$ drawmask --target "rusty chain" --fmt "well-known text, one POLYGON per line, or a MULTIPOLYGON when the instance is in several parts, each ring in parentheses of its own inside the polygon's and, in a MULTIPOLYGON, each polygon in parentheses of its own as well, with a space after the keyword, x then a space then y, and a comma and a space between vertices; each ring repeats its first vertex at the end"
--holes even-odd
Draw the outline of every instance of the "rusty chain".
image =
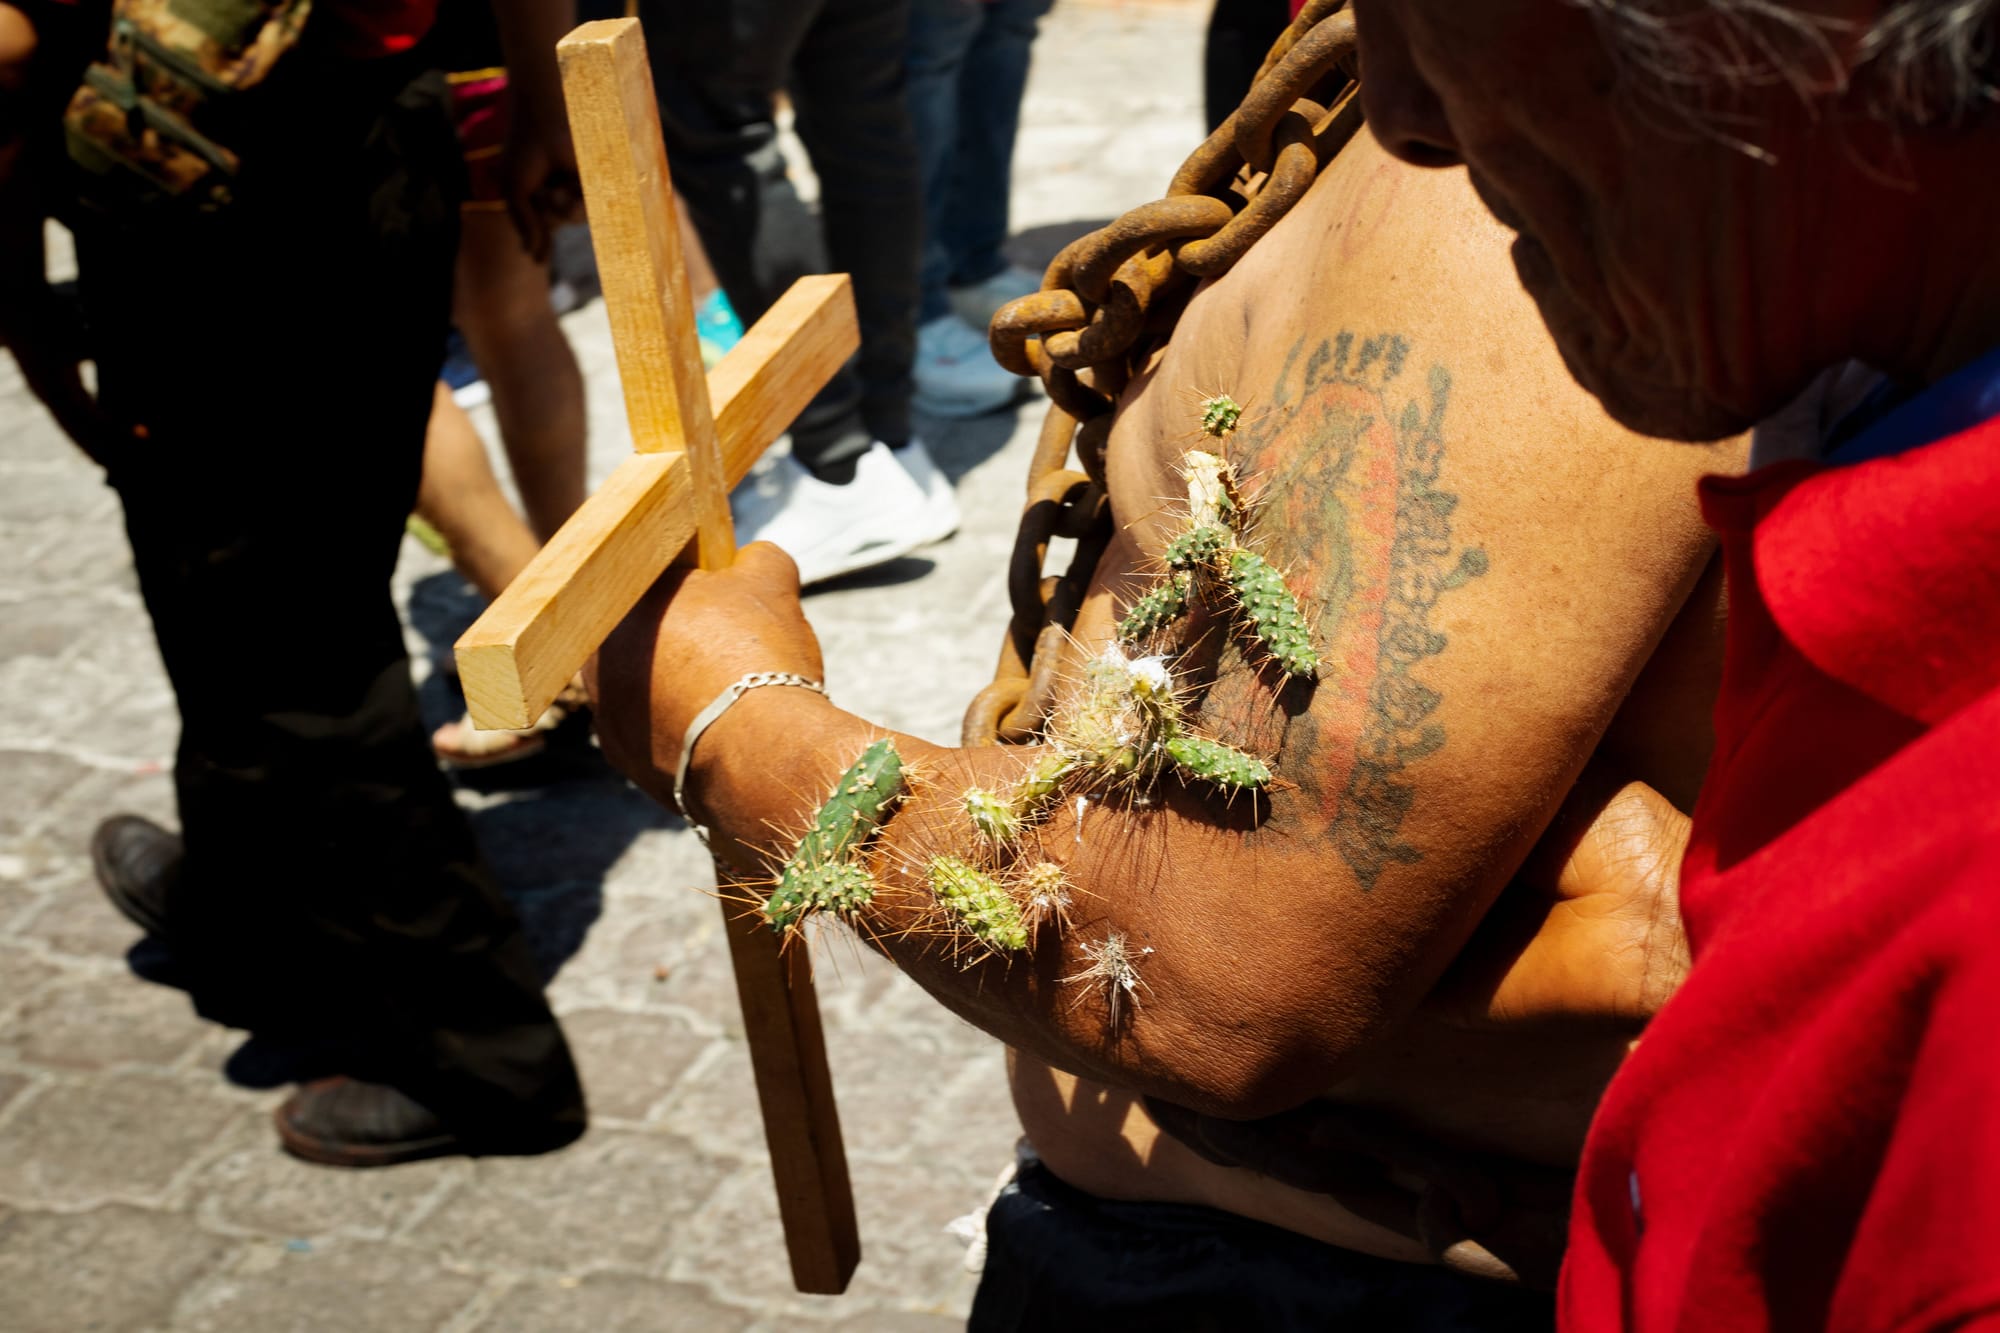
POLYGON ((993 681, 976 696, 963 719, 963 742, 970 747, 1035 740, 1054 702, 1054 664, 1112 531, 1103 460, 1117 396, 1167 338, 1200 281, 1224 273, 1304 195, 1319 171, 1357 132, 1362 121, 1351 68, 1355 25, 1342 0, 1310 0, 1273 46, 1242 105, 1179 167, 1164 198, 1138 207, 1067 246, 1050 263, 1039 292, 1011 303, 995 314, 989 337, 995 359, 1014 373, 1041 378, 1050 402, 1029 474, 1028 494, 1007 575, 1012 616, 993 681), (1044 576, 1049 543, 1057 537, 1074 539, 1077 549, 1064 575, 1044 576))

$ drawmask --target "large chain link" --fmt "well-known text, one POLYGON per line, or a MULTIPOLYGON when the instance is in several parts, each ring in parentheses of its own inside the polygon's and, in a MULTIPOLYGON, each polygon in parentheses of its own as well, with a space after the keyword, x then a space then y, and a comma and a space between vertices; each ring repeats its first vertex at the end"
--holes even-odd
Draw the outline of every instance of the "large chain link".
POLYGON ((1311 0, 1273 46, 1242 105, 1183 163, 1162 199, 1141 206, 1065 247, 1048 266, 1040 292, 1004 306, 993 319, 989 339, 997 361, 1019 375, 1040 377, 1051 403, 1031 465, 1027 501, 1007 573, 1012 616, 993 682, 976 695, 963 721, 963 741, 970 746, 1028 742, 1038 735, 1054 702, 1054 666, 1112 530, 1103 456, 1118 394, 1167 338, 1200 281, 1226 271, 1304 195, 1319 171, 1357 132, 1362 122, 1351 69, 1355 27, 1341 0, 1311 0), (1050 542, 1060 536, 1078 543, 1068 569, 1061 576, 1044 576, 1050 542))

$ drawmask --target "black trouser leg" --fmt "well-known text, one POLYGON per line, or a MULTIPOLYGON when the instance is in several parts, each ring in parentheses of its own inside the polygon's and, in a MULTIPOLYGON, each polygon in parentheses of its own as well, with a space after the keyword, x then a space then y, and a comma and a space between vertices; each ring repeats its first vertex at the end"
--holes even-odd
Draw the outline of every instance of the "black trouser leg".
POLYGON ((798 130, 820 181, 822 219, 833 269, 853 274, 861 341, 858 363, 862 415, 874 436, 898 444, 908 439, 923 219, 921 176, 905 96, 908 0, 827 0, 795 60, 792 87, 798 130))
MULTIPOLYGON (((875 436, 899 443, 906 435, 916 298, 917 228, 921 226, 914 153, 901 100, 902 0, 640 0, 672 174, 718 277, 744 323, 754 323, 800 275, 842 270, 853 275, 863 340, 857 360, 827 385, 792 425, 794 454, 811 467, 857 456, 875 436), (887 170, 910 178, 875 197, 866 218, 844 202, 856 195, 856 182, 837 179, 853 159, 822 139, 807 138, 822 185, 822 217, 814 218, 790 184, 777 145, 772 98, 794 84, 795 67, 846 71, 834 96, 857 104, 847 118, 871 136, 889 117, 900 121, 900 148, 892 148, 887 170), (880 44, 865 51, 849 46, 850 10, 871 11, 875 26, 858 34, 880 44)), ((807 93, 794 87, 801 137, 808 134, 807 93)), ((863 164, 860 185, 872 189, 878 168, 863 164)))
POLYGON ((257 1030, 338 1040, 354 1075, 400 1086, 472 1136, 584 1113, 575 1071, 517 919, 487 876, 422 730, 388 582, 419 476, 423 438, 449 305, 455 209, 447 188, 456 149, 440 103, 418 98, 380 117, 361 145, 321 146, 292 177, 247 181, 237 206, 213 217, 84 231, 81 260, 107 405, 146 425, 150 437, 116 471, 136 565, 184 721, 176 777, 189 859, 168 913, 197 1004, 210 1015, 257 1030))

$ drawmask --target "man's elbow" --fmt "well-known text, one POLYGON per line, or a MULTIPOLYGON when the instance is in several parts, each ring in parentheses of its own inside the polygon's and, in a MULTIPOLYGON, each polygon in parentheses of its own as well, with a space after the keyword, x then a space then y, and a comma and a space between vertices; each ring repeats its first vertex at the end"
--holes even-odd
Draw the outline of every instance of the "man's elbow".
POLYGON ((1232 1010, 1219 1005, 1195 1005, 1156 1014, 1143 1039, 1147 1057, 1129 1080, 1139 1090, 1207 1114, 1232 1119, 1255 1119, 1289 1110, 1323 1095, 1349 1071, 1379 1026, 1326 996, 1265 999, 1252 1010, 1232 1010))

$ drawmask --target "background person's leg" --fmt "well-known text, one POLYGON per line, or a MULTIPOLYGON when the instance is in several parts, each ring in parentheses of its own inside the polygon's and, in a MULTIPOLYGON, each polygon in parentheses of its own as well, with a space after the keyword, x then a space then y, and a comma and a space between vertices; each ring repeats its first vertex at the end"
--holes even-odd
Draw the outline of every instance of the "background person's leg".
MULTIPOLYGON (((798 196, 778 149, 774 99, 786 86, 793 59, 823 0, 641 0, 638 11, 645 31, 673 179, 717 277, 744 325, 753 325, 800 276, 839 270, 831 266, 819 223, 798 196)), ((862 388, 851 367, 832 379, 792 424, 793 455, 809 465, 854 458, 870 440, 861 416, 862 388)))
POLYGON ((895 123, 886 142, 873 121, 881 101, 878 68, 841 60, 853 24, 825 0, 723 0, 697 5, 668 0, 641 0, 673 173, 714 269, 742 321, 752 324, 800 275, 842 271, 852 273, 861 329, 861 351, 792 424, 791 458, 775 460, 731 495, 740 540, 770 540, 793 555, 807 584, 891 560, 955 528, 956 511, 930 513, 927 493, 876 441, 908 438, 908 322, 914 317, 917 209, 913 161, 901 99, 902 0, 889 0, 868 40, 887 44, 883 57, 892 68, 895 123), (778 147, 773 98, 791 82, 801 137, 814 149, 812 97, 795 82, 798 61, 819 67, 829 57, 859 80, 847 86, 808 76, 804 86, 861 111, 851 123, 834 107, 835 132, 860 131, 853 158, 827 158, 824 139, 813 159, 823 188, 821 219, 806 211, 787 177, 778 147), (880 262, 858 246, 858 232, 871 229, 902 258, 908 273, 891 279, 887 298, 880 262), (866 217, 855 217, 856 196, 867 198, 866 217))
POLYGON ((952 260, 951 285, 965 287, 989 280, 1008 266, 1002 248, 1008 236, 1013 156, 1033 45, 1040 20, 1054 0, 993 0, 965 57, 959 81, 958 152, 942 228, 943 240, 952 260))
POLYGON ((984 0, 912 0, 909 27, 907 103, 919 159, 924 207, 924 234, 920 273, 919 325, 952 313, 948 290, 956 258, 947 240, 946 223, 959 154, 961 77, 967 52, 980 32, 988 6, 984 0))
POLYGON ((454 320, 491 390, 494 413, 526 515, 537 539, 546 542, 583 501, 585 490, 586 409, 582 374, 550 301, 548 269, 526 253, 508 215, 502 210, 468 209, 463 214, 453 305, 454 320))
POLYGON ((1234 111, 1248 92, 1270 46, 1290 23, 1291 15, 1287 0, 1215 0, 1204 45, 1204 104, 1209 127, 1213 131, 1234 111))
POLYGON ((498 595, 535 554, 541 544, 503 492, 486 454, 486 446, 465 411, 459 407, 447 385, 437 382, 427 431, 416 513, 432 525, 447 544, 455 569, 488 600, 498 595))
MULTIPOLYGON (((832 268, 852 275, 861 336, 857 367, 861 384, 861 414, 873 438, 895 446, 908 440, 922 226, 921 183, 905 97, 905 56, 910 0, 826 0, 796 54, 791 84, 798 134, 812 159, 821 187, 821 218, 832 268)), ((839 457, 833 450, 852 446, 838 443, 821 447, 820 458, 839 457)))
POLYGON ((582 1091, 517 918, 492 885, 422 733, 389 580, 414 496, 446 318, 455 206, 438 183, 452 179, 456 150, 437 102, 413 95, 369 130, 366 144, 299 145, 311 179, 266 178, 231 211, 176 227, 154 218, 118 237, 83 238, 83 281, 106 339, 101 367, 106 403, 151 426, 151 446, 116 477, 149 612, 183 715, 176 775, 187 853, 168 905, 172 945, 203 1012, 258 1031, 339 1041, 347 1074, 402 1089, 483 1145, 547 1146, 582 1127, 582 1091), (156 338, 148 312, 175 310, 174 338, 156 338))

